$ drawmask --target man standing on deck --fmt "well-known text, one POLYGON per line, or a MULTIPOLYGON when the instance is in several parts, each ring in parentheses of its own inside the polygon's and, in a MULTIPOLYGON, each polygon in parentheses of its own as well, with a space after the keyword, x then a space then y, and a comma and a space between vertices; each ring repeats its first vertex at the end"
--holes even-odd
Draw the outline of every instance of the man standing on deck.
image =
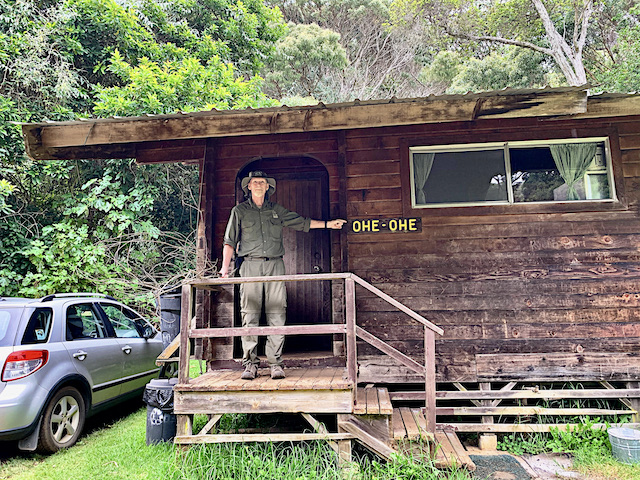
MULTIPOLYGON (((284 251, 282 229, 286 227, 305 232, 319 228, 341 229, 347 220, 338 219, 323 221, 306 218, 279 205, 269 201, 269 196, 275 192, 276 184, 275 179, 260 171, 252 171, 242 181, 241 186, 248 199, 232 209, 224 237, 223 258, 220 273, 223 278, 228 277, 231 260, 235 251, 243 261, 240 268, 240 277, 269 276, 285 275, 285 270, 283 259, 284 251)), ((266 282, 240 284, 240 301, 243 327, 258 326, 264 300, 266 318, 269 326, 284 326, 286 318, 286 290, 284 282, 266 282)), ((268 335, 265 350, 271 369, 271 378, 278 379, 285 377, 281 358, 285 335, 268 335)), ((259 364, 257 353, 258 336, 242 336, 242 342, 244 371, 241 378, 248 380, 256 378, 259 364)))

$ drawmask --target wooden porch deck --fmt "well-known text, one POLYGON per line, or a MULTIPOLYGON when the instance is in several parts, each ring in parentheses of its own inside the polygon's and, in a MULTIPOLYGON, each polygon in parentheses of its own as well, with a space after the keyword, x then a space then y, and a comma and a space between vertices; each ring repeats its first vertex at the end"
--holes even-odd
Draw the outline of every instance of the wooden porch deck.
POLYGON ((355 275, 334 273, 309 275, 286 275, 274 277, 220 278, 197 280, 183 286, 178 381, 174 389, 174 411, 177 415, 177 432, 175 443, 184 445, 200 443, 326 440, 337 453, 340 462, 350 461, 353 439, 387 460, 401 450, 401 443, 406 439, 429 455, 439 449, 435 447, 435 335, 444 333, 440 328, 355 275), (344 322, 273 327, 228 327, 196 328, 195 289, 215 288, 220 285, 258 282, 323 281, 343 280, 344 322), (190 339, 217 338, 272 334, 295 335, 331 334, 343 336, 345 349, 345 366, 335 367, 335 363, 309 368, 288 368, 284 379, 272 380, 267 370, 259 370, 259 376, 253 380, 241 380, 241 370, 211 370, 197 378, 189 378, 190 339), (424 407, 415 415, 410 411, 405 422, 403 410, 398 410, 400 421, 393 421, 394 411, 387 389, 374 385, 358 386, 357 338, 366 342, 423 377, 425 382, 424 407), (424 363, 420 363, 394 348, 356 324, 356 283, 408 315, 423 326, 425 351, 424 363), (216 425, 223 414, 273 414, 299 413, 313 430, 298 428, 303 432, 257 432, 237 434, 217 432, 216 425), (207 415, 208 420, 198 433, 194 431, 194 415, 207 415), (316 414, 335 415, 335 419, 326 422, 333 431, 315 418, 316 414), (420 432, 414 439, 415 429, 420 432))
POLYGON ((272 380, 267 369, 260 369, 258 378, 251 380, 244 380, 240 378, 242 372, 238 370, 220 370, 206 373, 186 383, 178 383, 174 388, 174 410, 176 414, 266 413, 352 413, 354 402, 354 383, 348 380, 345 368, 329 367, 325 368, 299 368, 286 370, 287 375, 285 379, 272 380))
POLYGON ((475 467, 466 454, 455 433, 445 434, 438 430, 435 435, 428 430, 425 412, 420 408, 393 408, 387 389, 370 385, 359 387, 348 379, 347 369, 340 367, 318 367, 313 368, 287 368, 285 379, 270 379, 269 369, 259 369, 259 376, 254 380, 244 380, 240 378, 242 370, 219 370, 211 371, 174 387, 174 411, 178 416, 178 434, 175 439, 176 444, 283 441, 326 440, 342 459, 351 458, 351 441, 356 440, 383 457, 388 458, 395 452, 423 456, 430 455, 439 469, 461 464, 471 470, 475 467), (215 426, 222 415, 227 413, 252 413, 256 414, 295 413, 301 414, 313 431, 280 433, 272 431, 235 434, 215 432, 215 426), (314 414, 336 414, 337 431, 330 432, 325 425, 314 418, 314 414), (206 414, 210 420, 200 432, 191 431, 195 414, 206 414))

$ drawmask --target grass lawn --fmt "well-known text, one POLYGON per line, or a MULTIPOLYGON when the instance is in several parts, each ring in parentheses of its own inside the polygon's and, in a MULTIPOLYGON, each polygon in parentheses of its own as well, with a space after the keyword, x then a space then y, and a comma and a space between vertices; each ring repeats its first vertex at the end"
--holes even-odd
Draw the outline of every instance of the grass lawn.
MULTIPOLYGON (((342 470, 336 466, 336 455, 325 442, 312 442, 308 443, 199 445, 183 450, 171 444, 146 446, 146 408, 139 402, 132 402, 88 421, 86 432, 74 447, 49 456, 31 454, 0 444, 0 479, 40 480, 44 478, 51 480, 145 479, 180 480, 186 479, 273 480, 333 479, 338 480, 360 479, 465 480, 470 478, 465 471, 441 472, 434 468, 430 462, 416 462, 400 457, 395 462, 382 463, 371 457, 364 456, 350 468, 342 470)), ((193 377, 199 374, 197 364, 192 366, 193 377)), ((234 418, 223 418, 227 424, 234 423, 234 418)))
POLYGON ((248 479, 252 480, 353 479, 441 479, 462 480, 470 478, 464 471, 440 472, 430 464, 401 459, 384 464, 365 456, 357 465, 344 472, 336 466, 334 452, 323 442, 312 442, 304 444, 245 444, 196 446, 184 451, 170 444, 147 446, 145 442, 146 428, 146 407, 142 407, 111 424, 100 425, 81 439, 76 446, 49 456, 13 452, 8 458, 0 459, 0 479, 44 479, 50 480, 141 479, 161 479, 165 480, 182 479, 248 479))

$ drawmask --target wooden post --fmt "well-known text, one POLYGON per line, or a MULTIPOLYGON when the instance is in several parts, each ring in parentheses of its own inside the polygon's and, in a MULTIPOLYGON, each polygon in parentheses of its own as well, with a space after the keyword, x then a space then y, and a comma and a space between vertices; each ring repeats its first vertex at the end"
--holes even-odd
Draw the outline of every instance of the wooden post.
MULTIPOLYGON (((631 423, 640 423, 640 398, 629 398, 630 403, 632 407, 637 413, 633 414, 632 415, 631 423)), ((627 388, 634 389, 640 388, 640 382, 627 382, 627 388)))
POLYGON ((338 466, 341 468, 350 468, 352 461, 352 440, 338 440, 338 447, 339 450, 338 455, 338 466))
MULTIPOLYGON (((494 433, 484 433, 479 436, 479 448, 482 450, 497 450, 497 435, 494 433)), ((494 424, 494 416, 482 416, 482 424, 494 424)), ((480 383, 479 386, 481 391, 491 390, 491 383, 480 383)), ((481 402, 482 406, 491 406, 492 402, 491 400, 482 400, 481 402)))
POLYGON ((355 292, 355 281, 351 278, 345 278, 345 302, 346 324, 346 341, 347 369, 348 379, 357 386, 357 358, 356 329, 355 331, 356 323, 355 292))
POLYGON ((425 404, 426 410, 425 414, 426 420, 426 427, 428 432, 435 434, 436 426, 436 379, 435 356, 435 333, 425 325, 424 329, 425 363, 425 404))
POLYGON ((190 340, 189 335, 190 326, 192 315, 192 286, 188 284, 182 286, 181 309, 180 340, 179 363, 178 381, 182 384, 187 384, 189 381, 190 340))
POLYGON ((193 433, 193 415, 189 414, 183 415, 176 415, 176 436, 191 436, 193 433))

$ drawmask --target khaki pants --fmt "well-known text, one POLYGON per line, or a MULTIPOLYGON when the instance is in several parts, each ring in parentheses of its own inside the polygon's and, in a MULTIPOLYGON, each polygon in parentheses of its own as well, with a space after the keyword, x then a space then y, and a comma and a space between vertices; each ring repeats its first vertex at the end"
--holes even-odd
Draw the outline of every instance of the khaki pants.
MULTIPOLYGON (((240 302, 243 327, 259 326, 259 320, 261 315, 263 303, 268 326, 284 326, 286 318, 286 288, 284 282, 266 282, 240 284, 240 302)), ((285 275, 285 270, 283 259, 268 260, 268 261, 245 258, 240 268, 240 277, 269 276, 285 275)), ((265 351, 269 365, 281 365, 281 359, 285 335, 269 335, 266 342, 265 351)), ((257 355, 258 336, 242 336, 241 340, 243 352, 242 365, 259 364, 260 360, 257 355)))

